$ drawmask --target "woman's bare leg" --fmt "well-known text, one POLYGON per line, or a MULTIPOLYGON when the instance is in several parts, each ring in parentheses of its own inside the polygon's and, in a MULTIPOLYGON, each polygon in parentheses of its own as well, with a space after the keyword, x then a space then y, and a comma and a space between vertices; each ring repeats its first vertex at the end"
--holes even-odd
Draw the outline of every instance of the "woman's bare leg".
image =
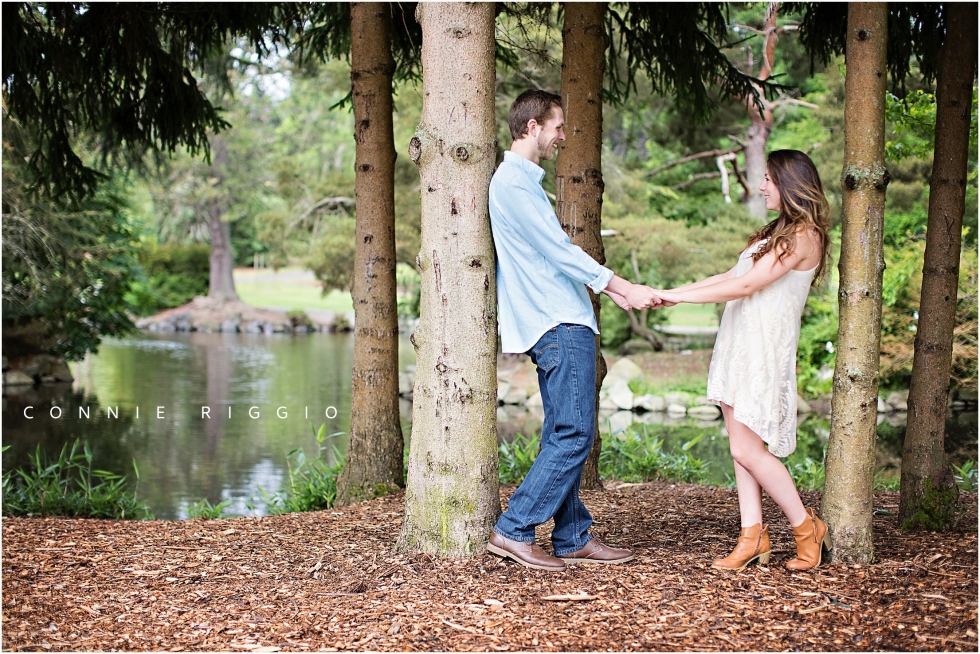
POLYGON ((721 407, 729 436, 730 449, 735 462, 736 476, 743 527, 761 522, 761 493, 757 490, 760 485, 781 508, 790 522, 791 526, 798 526, 808 517, 794 483, 786 468, 781 461, 766 450, 764 443, 758 435, 734 417, 734 409, 722 402, 721 407), (755 495, 751 495, 752 487, 746 483, 746 499, 752 502, 751 508, 758 506, 758 517, 742 508, 743 486, 739 471, 740 467, 755 483, 755 495))

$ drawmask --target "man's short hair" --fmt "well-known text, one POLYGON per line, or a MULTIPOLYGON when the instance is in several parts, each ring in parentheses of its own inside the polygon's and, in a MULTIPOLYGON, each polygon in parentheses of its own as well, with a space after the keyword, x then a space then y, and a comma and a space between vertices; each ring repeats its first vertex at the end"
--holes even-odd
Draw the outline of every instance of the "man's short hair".
POLYGON ((546 120, 552 116, 552 107, 561 107, 561 97, 556 94, 541 90, 532 89, 524 92, 516 98, 510 109, 508 123, 512 137, 515 141, 527 135, 527 124, 532 119, 543 125, 546 120))

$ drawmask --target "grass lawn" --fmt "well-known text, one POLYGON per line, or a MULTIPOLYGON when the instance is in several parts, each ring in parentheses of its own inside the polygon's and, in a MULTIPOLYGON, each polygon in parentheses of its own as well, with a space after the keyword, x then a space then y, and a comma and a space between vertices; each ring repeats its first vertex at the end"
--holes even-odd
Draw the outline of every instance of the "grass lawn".
POLYGON ((711 326, 717 326, 719 322, 714 304, 685 304, 680 304, 661 310, 667 312, 667 323, 674 326, 704 327, 711 326))
POLYGON ((273 274, 271 270, 261 270, 256 273, 249 270, 243 271, 235 270, 235 286, 241 300, 246 304, 262 307, 280 307, 288 310, 299 309, 319 309, 340 312, 348 312, 354 309, 349 291, 332 291, 325 296, 321 294, 320 283, 310 275, 299 277, 303 270, 289 268, 280 270, 278 274, 273 274))

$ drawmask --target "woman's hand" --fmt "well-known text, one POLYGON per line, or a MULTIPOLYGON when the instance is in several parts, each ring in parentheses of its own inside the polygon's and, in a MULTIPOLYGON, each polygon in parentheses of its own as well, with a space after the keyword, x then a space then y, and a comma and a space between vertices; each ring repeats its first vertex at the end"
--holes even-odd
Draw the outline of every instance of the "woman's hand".
POLYGON ((661 298, 661 304, 656 308, 675 306, 679 301, 679 292, 671 290, 660 290, 658 289, 654 291, 661 298))

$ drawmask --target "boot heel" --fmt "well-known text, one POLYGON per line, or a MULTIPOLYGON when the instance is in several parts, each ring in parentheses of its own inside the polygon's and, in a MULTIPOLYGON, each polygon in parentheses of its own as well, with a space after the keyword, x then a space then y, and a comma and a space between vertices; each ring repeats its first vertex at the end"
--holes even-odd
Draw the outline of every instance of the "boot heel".
POLYGON ((762 564, 762 565, 770 563, 771 552, 766 551, 758 556, 758 564, 762 564))
POLYGON ((822 544, 825 549, 829 551, 832 549, 833 545, 830 534, 828 529, 823 539, 822 544))

